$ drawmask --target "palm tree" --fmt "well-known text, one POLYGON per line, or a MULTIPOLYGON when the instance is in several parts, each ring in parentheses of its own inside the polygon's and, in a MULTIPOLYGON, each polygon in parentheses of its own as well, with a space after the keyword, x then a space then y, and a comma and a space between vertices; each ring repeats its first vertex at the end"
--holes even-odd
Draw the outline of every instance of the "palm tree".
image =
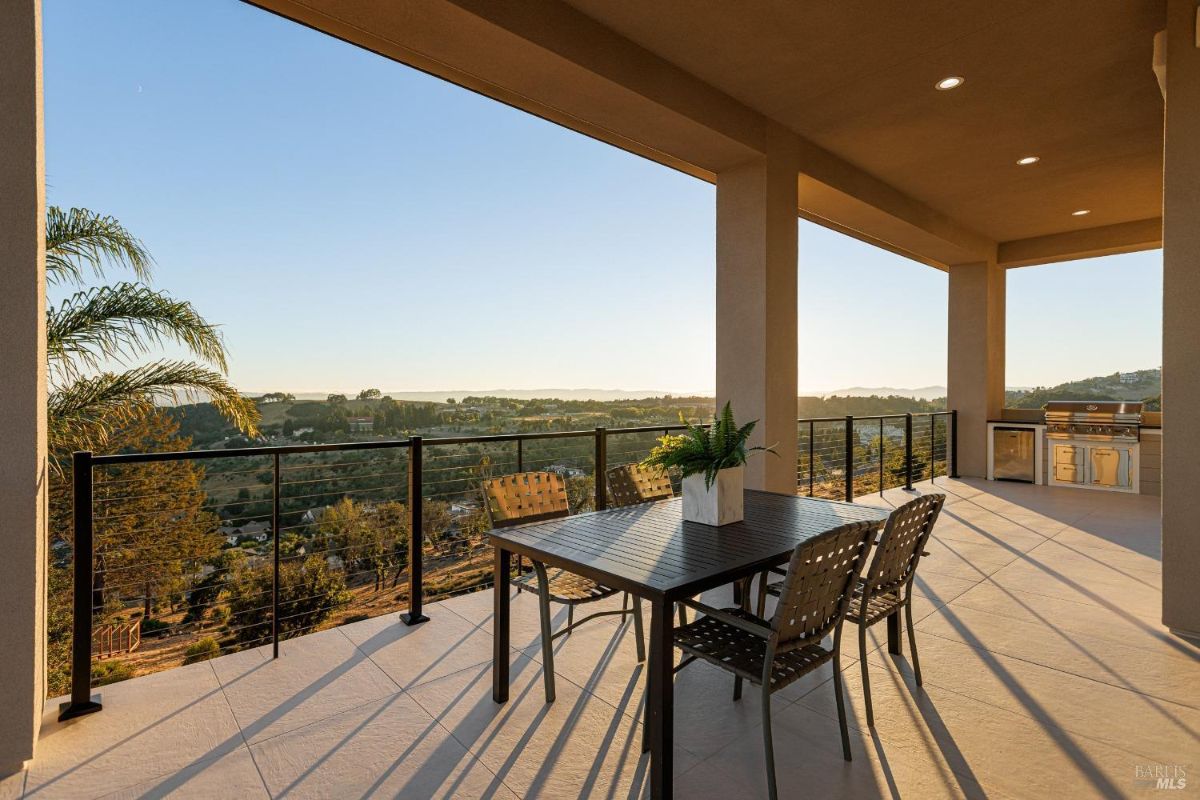
POLYGON ((220 333, 188 303, 146 286, 155 263, 143 244, 116 220, 85 209, 49 207, 46 222, 46 263, 48 283, 76 285, 80 290, 47 312, 47 341, 49 366, 48 433, 52 464, 61 476, 61 460, 73 449, 102 449, 111 431, 150 411, 157 401, 204 395, 227 419, 248 435, 256 435, 259 416, 255 404, 239 394, 227 379, 226 350, 220 333), (139 282, 124 282, 88 289, 82 288, 87 273, 104 278, 106 265, 129 269, 139 282), (136 363, 167 341, 183 345, 198 361, 162 359, 136 363))

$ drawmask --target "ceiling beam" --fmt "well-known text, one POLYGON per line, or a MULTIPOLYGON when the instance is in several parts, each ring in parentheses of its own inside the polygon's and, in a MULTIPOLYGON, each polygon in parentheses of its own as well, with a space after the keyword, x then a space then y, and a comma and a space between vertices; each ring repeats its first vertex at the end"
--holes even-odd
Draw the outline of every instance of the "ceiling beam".
POLYGON ((999 243, 997 262, 1006 269, 1160 248, 1162 244, 1162 218, 1153 218, 999 243))

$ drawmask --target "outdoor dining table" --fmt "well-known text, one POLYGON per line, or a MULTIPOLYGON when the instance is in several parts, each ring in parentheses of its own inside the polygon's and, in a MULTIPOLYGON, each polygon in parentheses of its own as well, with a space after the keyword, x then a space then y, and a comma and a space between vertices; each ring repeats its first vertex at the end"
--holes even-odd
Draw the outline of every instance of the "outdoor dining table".
MULTIPOLYGON (((796 545, 845 523, 863 521, 885 522, 887 510, 842 502, 749 490, 745 494, 743 521, 718 527, 683 521, 681 498, 582 514, 491 531, 494 554, 494 620, 493 699, 498 703, 508 702, 510 678, 510 583, 512 556, 522 556, 593 579, 601 584, 636 595, 649 602, 651 614, 647 682, 647 705, 651 792, 652 798, 672 797, 673 721, 673 603, 786 563, 796 545)), ((888 648, 899 653, 899 618, 888 619, 888 648)))

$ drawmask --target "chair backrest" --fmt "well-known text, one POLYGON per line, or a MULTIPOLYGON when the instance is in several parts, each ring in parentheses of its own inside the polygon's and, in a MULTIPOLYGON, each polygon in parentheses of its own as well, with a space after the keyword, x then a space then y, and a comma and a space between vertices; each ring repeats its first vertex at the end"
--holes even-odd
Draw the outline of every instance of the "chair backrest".
POLYGON ((606 475, 608 484, 608 503, 610 507, 619 507, 672 498, 674 493, 669 476, 663 472, 646 468, 635 463, 608 468, 606 475))
POLYGON ((900 506, 891 513, 877 545, 875 555, 866 574, 866 584, 872 594, 895 591, 912 579, 922 552, 925 547, 945 500, 945 494, 933 494, 922 496, 900 506))
POLYGON ((797 546, 793 552, 771 624, 777 636, 776 651, 782 652, 818 642, 837 626, 845 615, 877 526, 870 522, 856 522, 841 526, 797 546))
POLYGON ((563 479, 557 474, 546 472, 528 472, 507 475, 483 480, 482 487, 484 501, 492 528, 500 528, 537 521, 569 516, 569 506, 563 479))

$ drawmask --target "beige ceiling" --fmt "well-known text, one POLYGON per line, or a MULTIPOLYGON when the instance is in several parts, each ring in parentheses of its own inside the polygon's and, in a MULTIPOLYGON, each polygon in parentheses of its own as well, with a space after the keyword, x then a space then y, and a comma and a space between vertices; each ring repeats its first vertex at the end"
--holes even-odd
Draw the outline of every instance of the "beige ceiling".
POLYGON ((1152 0, 880 2, 876 0, 732 3, 716 0, 566 0, 585 14, 841 157, 994 240, 1003 241, 1160 216, 1163 102, 1151 66, 1153 34, 1165 26, 1165 3, 1152 0), (946 93, 933 90, 935 81, 950 74, 966 77, 963 87, 946 93), (1038 165, 1019 169, 1016 159, 1029 153, 1042 156, 1038 165), (1080 207, 1093 211, 1083 220, 1069 214, 1080 207))
POLYGON ((521 0, 255 0, 261 6, 539 115, 706 179, 765 148, 766 127, 777 123, 802 138, 801 215, 938 266, 997 250, 1015 265, 1155 246, 1160 235, 1163 102, 1151 67, 1153 34, 1165 26, 1165 0, 755 0, 521 0), (948 74, 966 77, 962 88, 939 93, 932 84, 948 74), (1037 166, 1017 167, 1016 159, 1029 153, 1042 157, 1037 166))

